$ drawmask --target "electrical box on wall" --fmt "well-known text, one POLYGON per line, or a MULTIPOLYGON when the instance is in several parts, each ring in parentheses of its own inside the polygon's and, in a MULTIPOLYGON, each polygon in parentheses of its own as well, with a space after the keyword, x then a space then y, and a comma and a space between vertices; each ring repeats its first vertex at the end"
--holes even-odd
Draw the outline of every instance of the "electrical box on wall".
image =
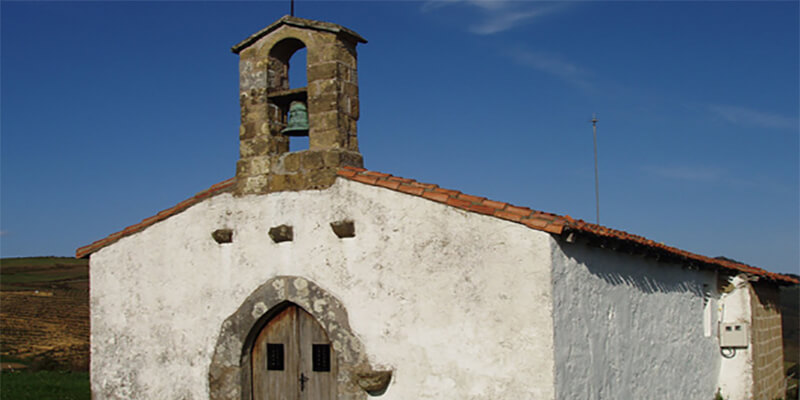
POLYGON ((745 323, 722 323, 720 329, 720 347, 735 348, 746 348, 749 344, 749 325, 745 323))

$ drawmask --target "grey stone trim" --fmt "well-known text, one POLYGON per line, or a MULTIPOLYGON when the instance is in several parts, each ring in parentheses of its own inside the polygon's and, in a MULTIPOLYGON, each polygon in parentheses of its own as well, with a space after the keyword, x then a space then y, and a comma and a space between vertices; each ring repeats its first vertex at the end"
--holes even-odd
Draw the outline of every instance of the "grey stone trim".
POLYGON ((302 308, 314 317, 326 330, 336 355, 338 363, 337 389, 338 393, 337 399, 346 400, 367 399, 366 389, 375 394, 384 392, 364 383, 364 377, 391 376, 390 371, 376 371, 371 368, 363 345, 350 329, 346 310, 340 301, 315 284, 301 277, 287 276, 278 276, 264 283, 245 299, 240 308, 223 322, 209 370, 209 391, 211 400, 251 400, 251 387, 250 350, 257 334, 270 319, 288 304, 292 303, 302 308))

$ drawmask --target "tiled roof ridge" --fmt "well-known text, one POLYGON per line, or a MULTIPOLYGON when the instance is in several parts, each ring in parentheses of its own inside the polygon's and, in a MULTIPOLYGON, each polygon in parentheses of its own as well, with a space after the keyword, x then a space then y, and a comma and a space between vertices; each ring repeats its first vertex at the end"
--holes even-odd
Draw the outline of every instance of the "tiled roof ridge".
POLYGON ((121 238, 140 231, 153 224, 183 211, 191 206, 215 195, 226 192, 233 188, 235 182, 235 178, 231 178, 213 185, 207 189, 196 194, 192 197, 179 203, 172 207, 159 212, 155 215, 145 219, 137 224, 129 226, 124 229, 92 243, 86 246, 81 247, 76 250, 76 258, 82 258, 120 239, 121 238))
POLYGON ((576 220, 568 215, 561 215, 539 211, 464 193, 455 190, 445 189, 434 184, 422 183, 412 179, 408 179, 355 167, 345 166, 338 171, 338 175, 346 179, 374 186, 382 187, 408 194, 413 195, 468 211, 486 215, 521 224, 533 229, 567 237, 571 233, 587 234, 602 239, 612 240, 665 253, 676 258, 691 262, 704 264, 763 277, 776 281, 796 284, 800 282, 792 277, 771 272, 745 264, 728 260, 703 256, 673 247, 633 234, 580 220, 576 220))

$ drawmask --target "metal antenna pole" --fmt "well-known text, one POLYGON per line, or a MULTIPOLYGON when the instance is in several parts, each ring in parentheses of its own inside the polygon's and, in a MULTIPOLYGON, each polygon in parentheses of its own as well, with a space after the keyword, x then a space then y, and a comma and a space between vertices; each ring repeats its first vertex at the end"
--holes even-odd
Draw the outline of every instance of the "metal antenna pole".
POLYGON ((599 182, 598 165, 597 142, 597 133, 596 124, 598 120, 594 112, 591 121, 593 125, 594 149, 594 160, 595 174, 596 208, 597 224, 600 225, 599 213, 600 215, 599 198, 599 182))
POLYGON ((293 18, 294 14, 294 0, 291 0, 290 14, 293 18))

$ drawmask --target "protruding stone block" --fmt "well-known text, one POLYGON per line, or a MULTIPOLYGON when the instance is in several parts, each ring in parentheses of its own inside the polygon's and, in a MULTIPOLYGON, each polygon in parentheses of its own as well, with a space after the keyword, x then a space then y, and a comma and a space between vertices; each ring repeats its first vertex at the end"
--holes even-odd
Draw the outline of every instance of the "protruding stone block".
POLYGON ((388 386, 391 381, 392 371, 372 371, 365 373, 357 374, 357 382, 359 386, 371 396, 378 396, 384 393, 388 387, 388 386))
POLYGON ((269 236, 275 243, 279 243, 293 240, 293 230, 292 226, 284 225, 274 227, 269 230, 269 236))
POLYGON ((353 221, 347 220, 343 220, 339 221, 331 222, 330 225, 334 233, 340 238, 350 238, 355 237, 355 226, 353 221))
POLYGON ((212 232, 212 237, 216 242, 220 244, 227 243, 231 243, 233 239, 233 229, 218 229, 212 232))

